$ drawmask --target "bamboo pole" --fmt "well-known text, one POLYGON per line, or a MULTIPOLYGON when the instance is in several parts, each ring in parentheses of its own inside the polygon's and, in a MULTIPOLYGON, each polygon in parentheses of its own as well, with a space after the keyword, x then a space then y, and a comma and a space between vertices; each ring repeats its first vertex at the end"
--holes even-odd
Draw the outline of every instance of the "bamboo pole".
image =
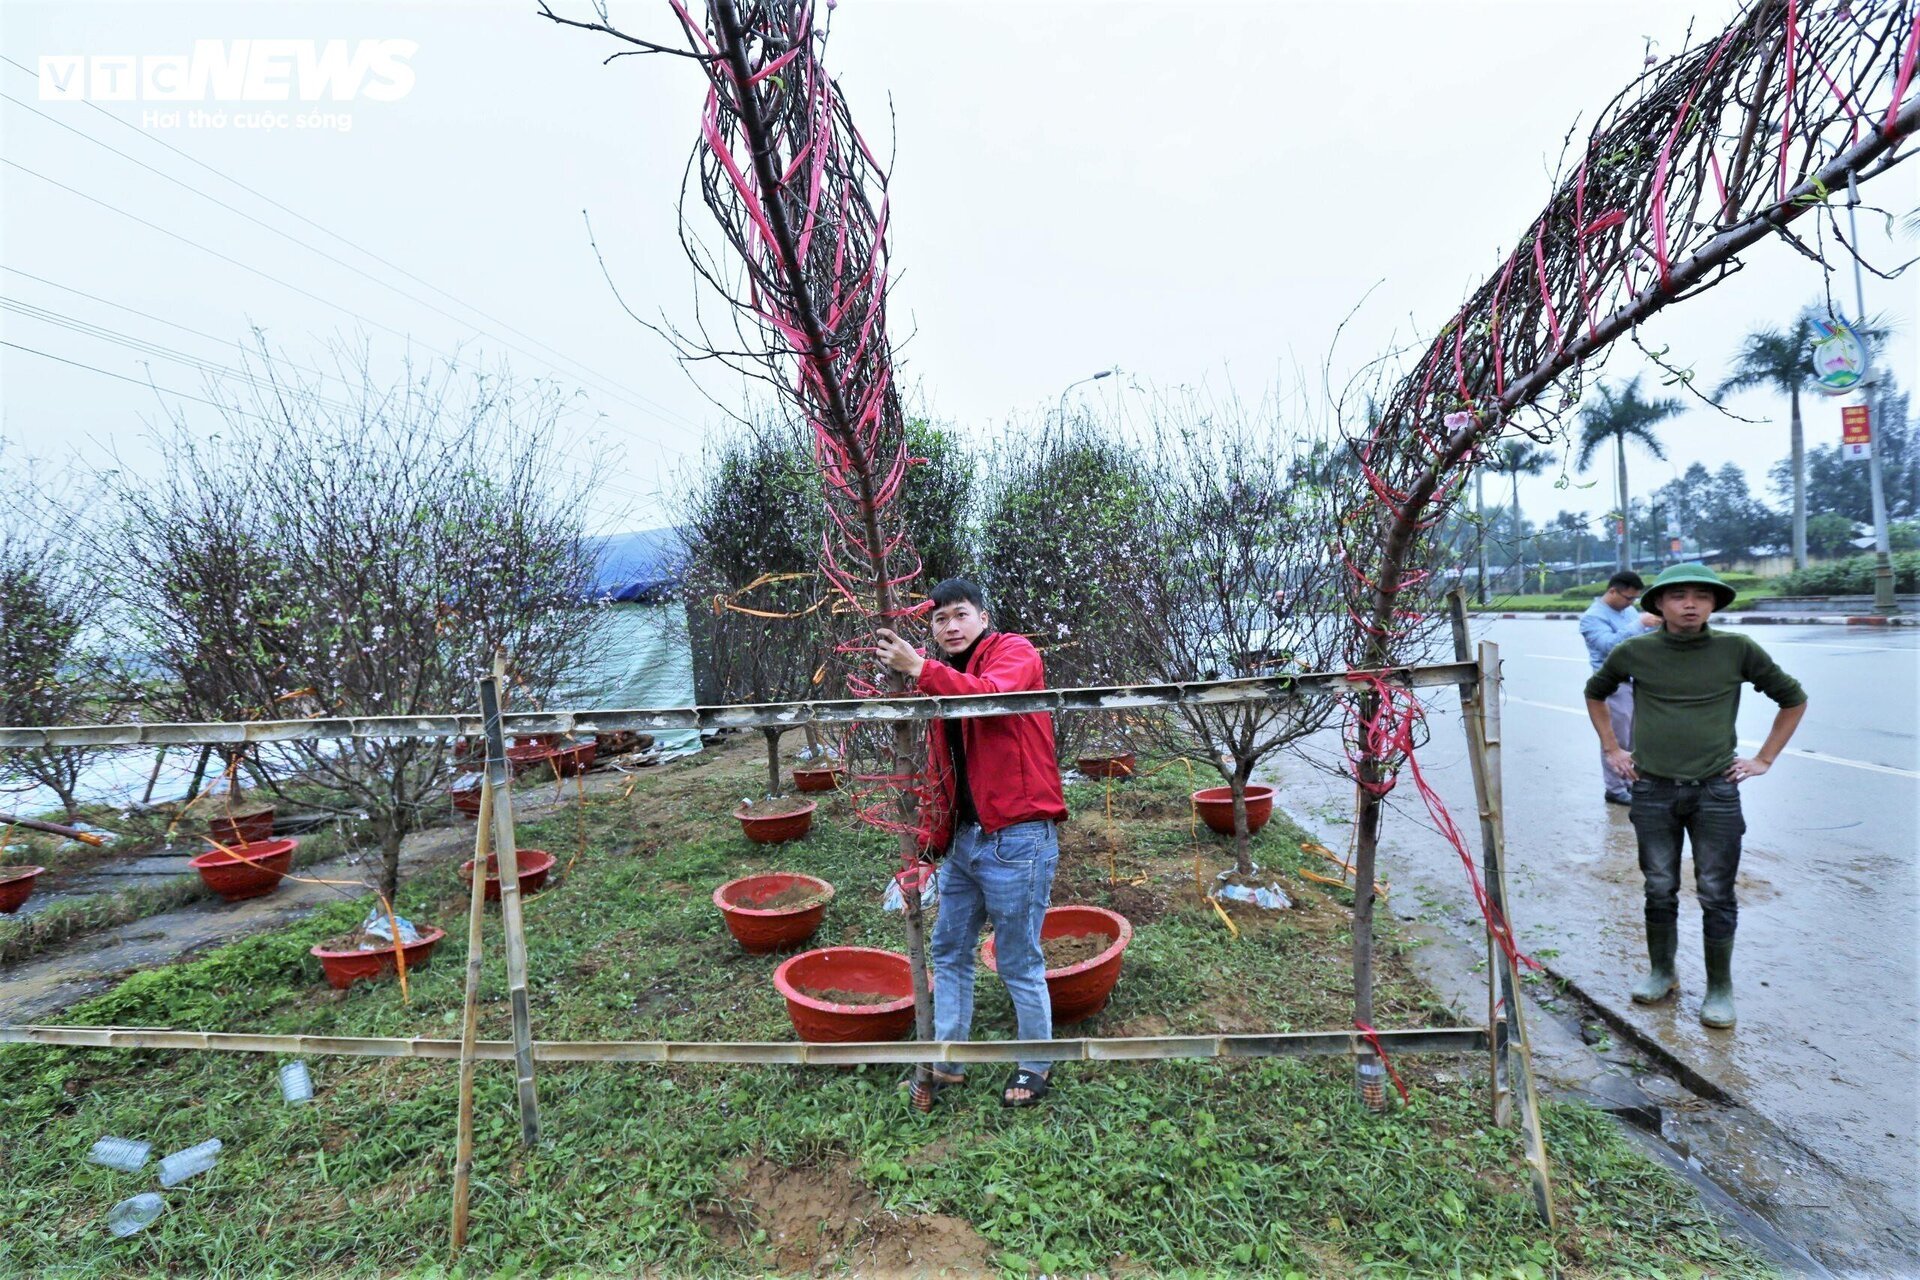
POLYGON ((469 1210, 470 1179, 473 1160, 473 1094, 478 994, 482 972, 486 873, 485 865, 491 850, 490 832, 493 813, 492 783, 483 779, 475 843, 475 860, 471 891, 466 978, 464 995, 457 1119, 457 1139, 451 1236, 453 1251, 457 1254, 466 1244, 469 1210))
MULTIPOLYGON (((672 708, 554 710, 503 714, 502 729, 508 735, 742 728, 879 721, 906 722, 1041 712, 1062 714, 1263 703, 1279 704, 1335 697, 1351 691, 1354 672, 1336 672, 938 697, 925 695, 672 708)), ((23 748, 308 741, 339 739, 445 737, 482 734, 483 719, 468 712, 413 716, 362 716, 256 721, 0 727, 0 748, 23 748)), ((1384 666, 1372 674, 1413 688, 1440 687, 1474 677, 1471 663, 1420 666, 1384 666)))
MULTIPOLYGON (((478 683, 487 748, 487 782, 493 797, 492 838, 498 864, 503 925, 514 1038, 519 1107, 523 1145, 533 1147, 539 1141, 539 1122, 527 977, 527 962, 511 794, 511 773, 502 726, 502 688, 505 678, 505 653, 496 652, 492 674, 478 683)), ((484 868, 476 867, 476 882, 484 876, 484 868)))
MULTIPOLYGON (((1501 757, 1502 740, 1499 698, 1501 687, 1499 649, 1495 643, 1482 642, 1479 647, 1480 680, 1476 696, 1476 742, 1472 742, 1473 752, 1481 757, 1485 782, 1488 841, 1484 850, 1487 869, 1484 886, 1489 900, 1511 937, 1515 937, 1506 885, 1501 757)), ((1523 1132, 1536 1209, 1551 1230, 1555 1225, 1550 1178, 1533 1077, 1530 1047, 1517 968, 1502 948, 1499 966, 1502 1000, 1511 1037, 1507 1057, 1508 1079, 1523 1132)))
MULTIPOLYGON (((536 1041, 531 1048, 541 1062, 748 1065, 825 1065, 1008 1062, 1037 1057, 1067 1061, 1145 1061, 1183 1059, 1349 1056, 1368 1050, 1365 1039, 1354 1030, 1206 1036, 1091 1038, 1039 1041, 903 1041, 834 1043, 774 1042, 536 1041)), ((27 1024, 0 1026, 0 1044, 30 1044, 117 1050, 262 1053, 458 1061, 463 1051, 463 1039, 357 1037, 211 1032, 156 1028, 74 1027, 27 1024)), ((1377 1035, 1390 1054, 1483 1054, 1488 1047, 1485 1027, 1382 1029, 1377 1035)), ((479 1061, 514 1061, 519 1048, 510 1040, 476 1040, 472 1050, 479 1061)))
MULTIPOLYGON (((1508 1084, 1508 1025, 1501 1013, 1499 994, 1503 959, 1490 929, 1486 937, 1488 1006, 1490 1102, 1492 1121, 1503 1128, 1512 1124, 1512 1099, 1508 1084)), ((1495 836, 1487 783, 1487 768, 1476 683, 1460 685, 1462 720, 1469 746, 1468 755, 1474 787, 1481 835, 1481 871, 1483 882, 1492 878, 1495 855, 1495 836)), ((1463 662, 1471 658, 1464 589, 1456 587, 1447 598, 1455 655, 1463 662)))

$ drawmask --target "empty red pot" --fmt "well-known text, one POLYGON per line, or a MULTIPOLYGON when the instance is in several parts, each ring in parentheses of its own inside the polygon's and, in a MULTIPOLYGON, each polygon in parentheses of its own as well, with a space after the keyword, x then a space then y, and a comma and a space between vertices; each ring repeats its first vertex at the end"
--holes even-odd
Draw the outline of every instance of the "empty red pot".
MULTIPOLYGON (((1046 970, 1045 976, 1052 1007, 1052 1020, 1057 1024, 1078 1021, 1104 1008, 1120 974, 1124 952, 1132 937, 1132 925, 1123 915, 1100 907, 1084 905, 1064 905, 1048 908, 1041 927, 1041 939, 1094 935, 1109 938, 1111 943, 1098 955, 1067 967, 1046 970)), ((987 968, 997 972, 994 939, 989 939, 981 948, 981 960, 987 968)))
MULTIPOLYGON (((523 895, 536 892, 543 887, 557 859, 545 851, 530 849, 516 850, 516 863, 520 890, 523 895)), ((487 901, 498 901, 501 893, 498 855, 488 855, 485 897, 487 901)), ((475 861, 469 858, 459 869, 460 878, 470 883, 475 861)))
POLYGON ((1130 777, 1134 774, 1137 760, 1133 752, 1120 755, 1079 758, 1075 765, 1082 775, 1089 778, 1130 777))
MULTIPOLYGON (((320 960, 327 982, 336 989, 346 989, 359 980, 376 981, 397 973, 397 963, 393 948, 388 946, 373 950, 330 951, 316 944, 309 952, 320 960)), ((400 947, 409 971, 428 965, 435 948, 445 935, 442 929, 431 927, 420 931, 419 940, 400 947)))
POLYGON ((477 819, 481 805, 482 782, 479 774, 465 774, 455 780, 450 788, 453 810, 467 818, 477 819))
POLYGON ((560 748, 555 752, 554 760, 562 776, 573 776, 589 770, 597 757, 597 743, 593 741, 584 741, 560 748))
POLYGON ((551 774, 553 767, 552 762, 557 754, 556 749, 536 742, 507 748, 506 753, 514 778, 537 772, 551 774))
POLYGON ((794 1028, 802 1040, 825 1043, 899 1040, 905 1037, 915 1024, 910 965, 904 954, 863 947, 830 947, 801 953, 783 962, 774 972, 774 984, 785 999, 794 1028), (884 1003, 872 1005, 839 1004, 807 994, 799 988, 876 994, 893 997, 884 1003))
POLYGON ((231 845, 196 856, 188 864, 199 873, 206 886, 228 902, 268 895, 275 890, 289 871, 297 841, 291 838, 231 845))
POLYGON ((717 888, 712 895, 731 933, 747 952, 764 953, 799 944, 810 938, 816 930, 835 891, 828 881, 796 873, 764 873, 735 879, 717 888), (769 908, 758 905, 797 886, 804 886, 819 899, 811 904, 769 908))
MULTIPOLYGON (((1230 787, 1220 786, 1196 790, 1190 797, 1203 822, 1213 831, 1227 835, 1234 834, 1232 793, 1230 787)), ((1256 834, 1267 822, 1272 814, 1274 789, 1266 784, 1248 784, 1245 789, 1245 801, 1248 835, 1256 834)))
POLYGON ((44 873, 45 868, 37 866, 0 866, 0 913, 11 914, 26 902, 33 892, 38 876, 44 873))
POLYGON ((276 809, 272 806, 259 806, 250 809, 216 817, 209 822, 209 835, 218 843, 227 846, 272 840, 276 809))
POLYGON ((793 769, 792 774, 795 787, 799 792, 814 793, 832 791, 838 787, 845 771, 837 766, 817 769, 793 769))
POLYGON ((746 836, 755 843, 771 844, 800 839, 807 834, 817 805, 808 801, 803 808, 787 813, 768 816, 757 816, 746 805, 736 809, 732 815, 740 822, 746 836))

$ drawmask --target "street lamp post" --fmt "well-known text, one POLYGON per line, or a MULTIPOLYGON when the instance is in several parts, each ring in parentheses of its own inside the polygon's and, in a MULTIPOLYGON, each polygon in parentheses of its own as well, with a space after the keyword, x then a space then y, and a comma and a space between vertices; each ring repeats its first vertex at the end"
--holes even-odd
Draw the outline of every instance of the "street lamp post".
MULTIPOLYGON (((1863 382, 1868 403, 1871 428, 1868 463, 1875 538, 1874 594, 1873 613, 1881 615, 1894 615, 1900 612, 1895 596, 1888 519, 1883 477, 1882 446, 1886 436, 1880 417, 1882 398, 1879 393, 1881 377, 1876 363, 1869 357, 1867 372, 1863 382)), ((1849 172, 1849 228, 1856 286, 1856 323, 1864 325, 1866 316, 1856 215, 1859 200, 1855 176, 1849 172)))
POLYGON ((1067 394, 1078 386, 1109 377, 1120 371, 1117 365, 1111 368, 1104 369, 1070 383, 1060 394, 1057 407, 1057 419, 1064 425, 1067 394))

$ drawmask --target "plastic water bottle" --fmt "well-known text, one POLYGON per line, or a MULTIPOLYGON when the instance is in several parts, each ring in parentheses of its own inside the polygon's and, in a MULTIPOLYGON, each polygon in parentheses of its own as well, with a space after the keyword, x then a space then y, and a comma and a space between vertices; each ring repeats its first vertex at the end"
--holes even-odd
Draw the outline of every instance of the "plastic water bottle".
POLYGON ((283 1100, 289 1104, 302 1104, 311 1101, 313 1094, 313 1087, 309 1069, 303 1061, 295 1060, 282 1065, 279 1071, 279 1079, 283 1100))
POLYGON ((141 1231, 155 1220, 165 1208, 163 1198, 155 1192, 146 1192, 126 1199, 113 1206, 109 1212, 107 1223, 109 1231, 116 1237, 125 1237, 141 1231))
POLYGON ((136 1172, 144 1166, 151 1152, 151 1143, 112 1136, 104 1136, 93 1145, 88 1157, 92 1162, 108 1167, 128 1172, 136 1172))
POLYGON ((161 1160, 159 1166, 159 1182, 162 1187, 170 1187, 213 1168, 222 1145, 221 1140, 215 1138, 170 1154, 161 1160))
POLYGON ((1388 1108, 1386 1093, 1386 1072, 1383 1064, 1376 1058, 1363 1058, 1358 1062, 1357 1073, 1363 1104, 1369 1112, 1384 1113, 1388 1108))

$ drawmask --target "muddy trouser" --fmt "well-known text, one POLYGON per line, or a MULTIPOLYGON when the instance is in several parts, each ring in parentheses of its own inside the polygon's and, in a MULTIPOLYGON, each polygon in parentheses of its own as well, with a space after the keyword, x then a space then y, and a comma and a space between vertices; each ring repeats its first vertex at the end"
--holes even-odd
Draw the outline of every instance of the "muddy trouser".
POLYGON ((1630 817, 1638 839, 1639 859, 1645 880, 1645 915, 1648 923, 1677 922, 1682 836, 1691 848, 1705 938, 1722 940, 1734 937, 1737 921, 1735 887, 1745 826, 1737 784, 1720 777, 1689 783, 1644 775, 1632 783, 1630 817))
MULTIPOLYGON (((974 1005, 975 954, 982 924, 990 919, 995 929, 995 963, 1015 1009, 1019 1039, 1044 1041, 1052 1038, 1051 1007, 1039 937, 1058 860, 1057 831, 1053 822, 1040 820, 1016 824, 987 835, 977 823, 960 825, 939 871, 939 910, 929 947, 934 968, 934 1016, 936 1040, 970 1039, 974 1005)), ((1018 1065, 1043 1074, 1050 1066, 1049 1061, 1022 1059, 1018 1065)))
MULTIPOLYGON (((1623 684, 1605 700, 1616 739, 1622 749, 1631 751, 1634 716, 1634 697, 1631 682, 1623 684)), ((1627 779, 1616 771, 1608 761, 1604 746, 1600 752, 1606 793, 1616 797, 1630 794, 1627 779)))

